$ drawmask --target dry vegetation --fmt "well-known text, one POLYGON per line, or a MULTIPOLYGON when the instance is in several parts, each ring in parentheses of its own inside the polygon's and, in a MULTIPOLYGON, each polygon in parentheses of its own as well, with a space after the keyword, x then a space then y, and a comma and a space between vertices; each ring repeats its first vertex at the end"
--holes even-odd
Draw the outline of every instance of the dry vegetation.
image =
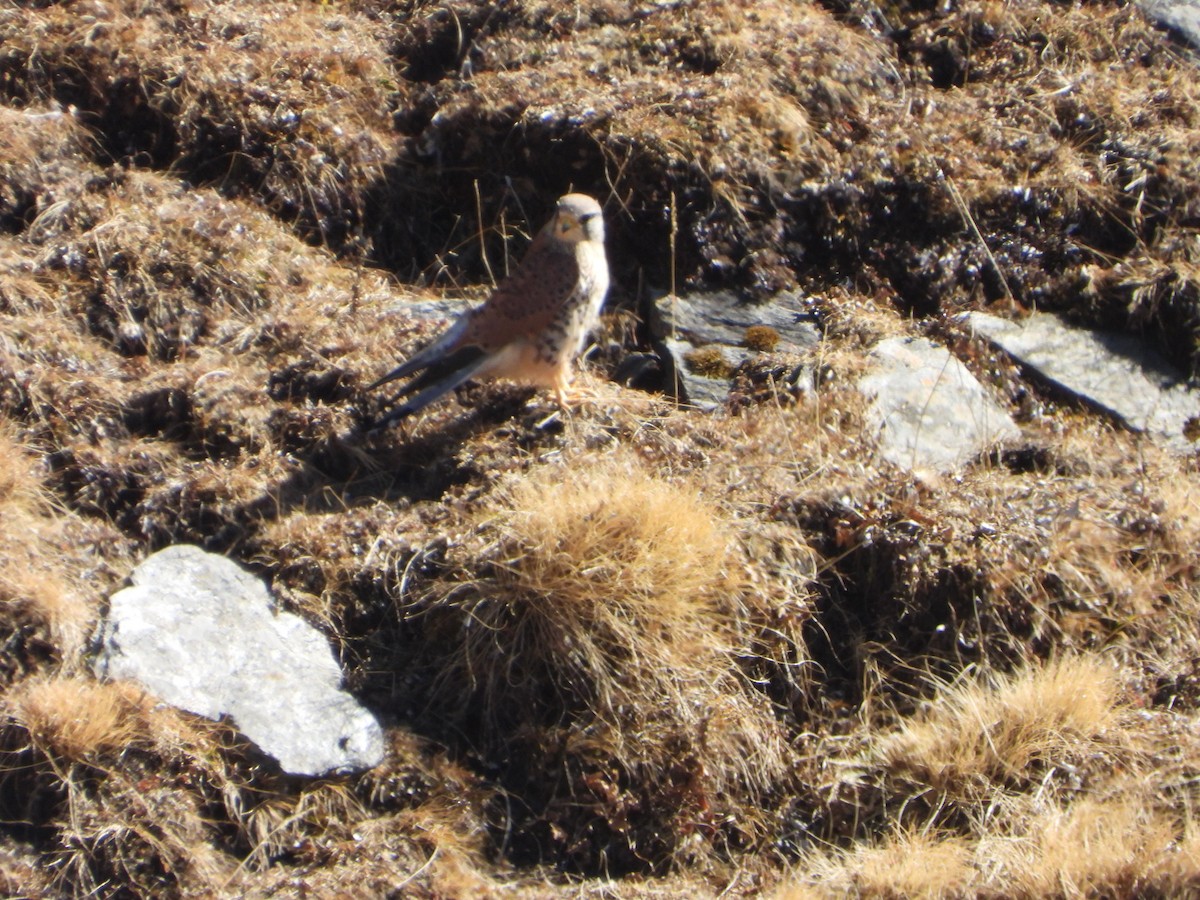
MULTIPOLYGON (((1143 333, 1189 370, 1200 360, 1200 110, 1195 63, 1128 4, 795 2, 252 2, 79 0, 0 7, 0 894, 27 896, 336 896, 352 884, 358 896, 1168 896, 1200 893, 1200 590, 1200 472, 1093 414, 1062 404, 960 332, 950 314, 989 305, 1008 315, 1033 306, 1143 333), (337 645, 351 687, 385 722, 389 754, 375 771, 321 781, 286 779, 229 728, 161 707, 130 685, 97 683, 87 647, 108 595, 145 554, 173 542, 194 542, 250 565, 337 645), (556 197, 570 187, 602 198, 609 222, 614 316, 591 360, 592 399, 565 416, 528 391, 480 386, 385 435, 362 430, 387 400, 361 388, 438 326, 403 314, 406 301, 499 278, 556 197), (797 361, 779 356, 742 369, 729 411, 709 417, 604 381, 607 367, 649 338, 629 323, 652 293, 671 287, 731 286, 760 299, 784 285, 804 289, 825 328, 816 389, 798 394, 781 383, 797 361), (878 462, 853 383, 875 338, 923 332, 952 347, 1019 416, 1023 438, 950 476, 918 478, 878 462)), ((769 352, 777 333, 746 335, 769 352)))

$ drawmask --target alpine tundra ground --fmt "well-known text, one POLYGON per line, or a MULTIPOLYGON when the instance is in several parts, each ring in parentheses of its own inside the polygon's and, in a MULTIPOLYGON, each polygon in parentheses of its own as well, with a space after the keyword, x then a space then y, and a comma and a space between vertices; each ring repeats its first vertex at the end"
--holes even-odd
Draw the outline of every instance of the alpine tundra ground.
POLYGON ((12 896, 183 897, 1166 896, 1200 892, 1200 587, 1200 476, 1195 465, 1036 384, 963 331, 954 314, 980 308, 1012 317, 1034 308, 1142 335, 1188 373, 1200 364, 1200 83, 1187 53, 1123 2, 904 2, 306 2, 81 0, 0 7, 0 892, 12 896), (286 778, 231 728, 159 705, 132 685, 95 681, 87 648, 108 596, 148 552, 181 541, 226 554, 267 579, 280 603, 329 635, 353 690, 387 727, 388 759, 369 773, 317 781, 286 778), (543 395, 500 385, 471 388, 398 430, 365 432, 387 398, 362 389, 439 326, 404 314, 406 301, 444 295, 480 297, 516 260, 558 196, 574 188, 605 204, 614 290, 584 378, 595 396, 564 415, 543 395), (608 380, 623 355, 650 347, 641 317, 652 295, 723 287, 763 304, 780 288, 801 290, 826 337, 811 359, 776 356, 744 369, 726 411, 706 415, 608 380), (1018 418, 1023 436, 948 476, 901 471, 878 458, 855 384, 874 340, 919 333, 950 347, 1018 418), (784 375, 811 363, 816 386, 800 391, 784 375))

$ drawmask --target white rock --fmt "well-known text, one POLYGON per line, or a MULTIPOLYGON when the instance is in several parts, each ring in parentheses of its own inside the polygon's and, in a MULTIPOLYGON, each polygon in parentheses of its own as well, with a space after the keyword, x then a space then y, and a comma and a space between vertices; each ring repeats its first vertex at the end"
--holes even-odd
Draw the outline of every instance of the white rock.
POLYGON ((325 637, 296 615, 275 609, 264 582, 227 559, 193 546, 171 546, 150 556, 132 572, 132 586, 113 594, 95 668, 100 677, 135 680, 165 702, 212 719, 228 715, 244 735, 277 761, 286 773, 311 776, 369 768, 382 761, 383 733, 375 717, 341 688, 342 673, 325 637))
POLYGON ((1194 47, 1200 49, 1200 0, 1135 0, 1136 4, 1148 18, 1161 25, 1174 30, 1194 47))

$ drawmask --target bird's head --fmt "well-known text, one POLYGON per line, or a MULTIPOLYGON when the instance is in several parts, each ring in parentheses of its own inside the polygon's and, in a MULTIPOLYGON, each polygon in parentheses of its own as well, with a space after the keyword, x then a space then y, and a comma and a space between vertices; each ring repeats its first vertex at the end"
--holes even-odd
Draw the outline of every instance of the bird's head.
POLYGON ((559 199, 556 206, 556 213, 549 226, 555 239, 567 243, 578 243, 586 241, 604 242, 604 226, 601 206, 594 198, 578 193, 566 195, 559 199))

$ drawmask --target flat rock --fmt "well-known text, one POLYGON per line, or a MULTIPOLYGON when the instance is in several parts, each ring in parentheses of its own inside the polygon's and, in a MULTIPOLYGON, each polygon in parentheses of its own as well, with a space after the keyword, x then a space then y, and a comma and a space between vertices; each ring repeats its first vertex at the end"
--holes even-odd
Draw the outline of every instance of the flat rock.
POLYGON ((963 464, 997 442, 1018 436, 1020 431, 1005 410, 993 400, 965 366, 947 350, 923 338, 893 338, 878 343, 869 353, 875 364, 872 371, 861 379, 858 388, 872 399, 867 416, 878 430, 880 450, 884 458, 896 465, 913 470, 949 471, 963 464))
POLYGON ((756 326, 764 326, 773 332, 774 343, 769 352, 796 354, 805 353, 820 341, 820 331, 810 322, 804 321, 807 313, 798 295, 784 292, 766 303, 746 303, 731 291, 660 297, 651 308, 651 331, 670 355, 668 376, 680 401, 697 408, 710 411, 724 406, 733 385, 732 372, 743 362, 765 351, 747 346, 747 331, 756 326), (706 352, 704 364, 698 364, 697 350, 706 352))
POLYGON ((1135 335, 1098 331, 1075 326, 1050 313, 1035 313, 1018 322, 974 311, 966 317, 973 330, 1054 387, 1110 415, 1135 432, 1142 432, 1179 454, 1194 452, 1197 447, 1184 435, 1189 421, 1200 415, 1200 392, 1188 386, 1182 373, 1135 335))
POLYGON ((746 331, 753 326, 765 326, 774 330, 778 336, 774 352, 801 353, 813 347, 820 341, 820 331, 805 318, 808 314, 798 294, 785 292, 763 303, 750 303, 742 300, 731 291, 692 294, 684 297, 663 296, 654 302, 651 327, 657 337, 686 340, 695 346, 721 344, 733 347, 745 347, 746 331))
POLYGON ((408 299, 391 304, 388 308, 389 312, 404 314, 413 319, 422 320, 441 320, 452 321, 464 312, 478 304, 478 301, 450 298, 432 298, 428 299, 408 299))
POLYGON ((693 360, 698 348, 687 341, 667 339, 662 342, 673 358, 674 394, 689 406, 706 411, 713 411, 723 406, 727 400, 733 383, 731 373, 750 355, 750 351, 721 344, 708 344, 703 348, 710 357, 708 366, 697 366, 693 360))
POLYGON ((1195 48, 1200 49, 1200 0, 1136 0, 1136 4, 1148 18, 1160 25, 1172 29, 1195 48))
POLYGON ((102 677, 134 680, 167 703, 209 718, 230 717, 241 732, 291 774, 312 776, 370 768, 383 760, 383 733, 375 717, 340 687, 342 673, 325 637, 296 615, 275 609, 265 583, 226 558, 183 544, 154 553, 132 572, 132 586, 113 594, 109 614, 101 630, 101 645, 94 669, 102 677))

